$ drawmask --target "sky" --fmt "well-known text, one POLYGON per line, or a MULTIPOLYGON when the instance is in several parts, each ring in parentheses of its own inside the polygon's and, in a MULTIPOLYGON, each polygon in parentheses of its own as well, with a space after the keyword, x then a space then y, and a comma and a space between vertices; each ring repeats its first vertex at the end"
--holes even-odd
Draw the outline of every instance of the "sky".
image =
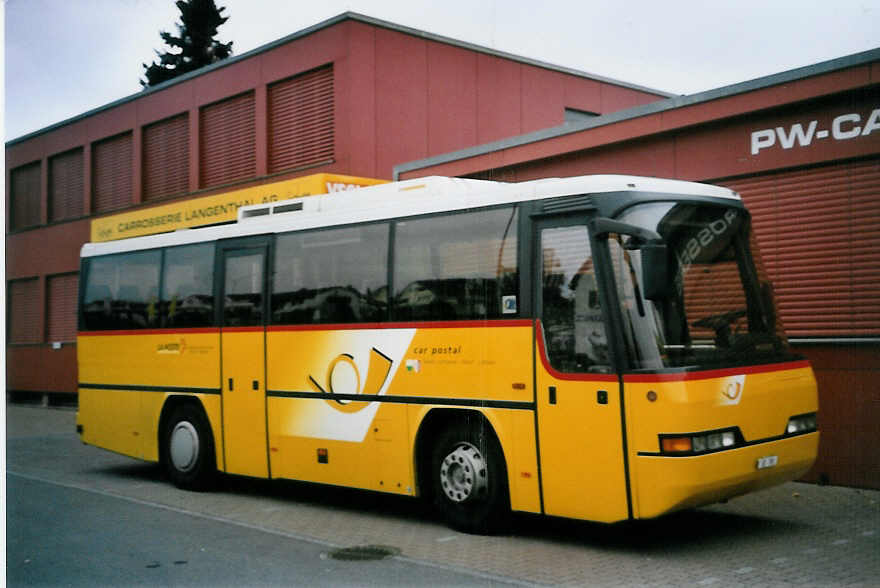
MULTIPOLYGON (((300 2, 277 0, 216 0, 230 20, 219 28, 218 40, 232 41, 235 56, 339 14, 351 11, 497 50, 675 94, 696 93, 880 47, 880 2, 876 0, 739 0, 735 1, 557 0, 380 0, 300 2)), ((140 91, 144 64, 153 61, 156 50, 165 50, 158 33, 163 29, 174 32, 179 13, 172 0, 4 0, 4 138, 13 139, 140 91)))

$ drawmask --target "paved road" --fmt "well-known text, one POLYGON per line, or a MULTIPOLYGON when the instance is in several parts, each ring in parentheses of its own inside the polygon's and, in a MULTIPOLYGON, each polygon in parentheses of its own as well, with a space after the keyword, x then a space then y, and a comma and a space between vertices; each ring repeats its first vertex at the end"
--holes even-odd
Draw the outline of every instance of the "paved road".
POLYGON ((415 500, 291 483, 226 478, 218 490, 204 494, 180 491, 163 480, 160 468, 79 444, 73 430, 74 412, 11 406, 8 410, 7 456, 9 503, 7 570, 11 584, 53 583, 47 570, 64 568, 67 583, 119 583, 120 574, 130 584, 454 584, 742 586, 765 585, 877 585, 880 577, 880 492, 792 483, 719 505, 646 522, 609 526, 517 515, 511 535, 492 537, 469 536, 450 531, 415 500), (384 544, 399 549, 401 555, 378 562, 340 562, 326 558, 334 548, 384 544), (90 562, 97 552, 106 558, 99 568, 90 562))

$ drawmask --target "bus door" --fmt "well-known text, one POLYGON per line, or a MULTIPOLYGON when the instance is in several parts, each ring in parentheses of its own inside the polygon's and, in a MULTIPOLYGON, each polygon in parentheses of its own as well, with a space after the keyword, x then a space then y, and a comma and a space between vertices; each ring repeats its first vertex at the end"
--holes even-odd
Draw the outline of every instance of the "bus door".
POLYGON ((234 240, 221 245, 219 258, 221 266, 220 293, 221 307, 221 373, 223 432, 226 472, 257 477, 269 477, 268 459, 265 374, 265 336, 268 248, 267 239, 234 240))
POLYGON ((535 299, 537 303, 536 346, 536 391, 540 465, 545 514, 606 522, 621 520, 629 517, 621 415, 621 399, 619 379, 613 370, 591 244, 585 218, 576 219, 540 220, 536 223, 537 266, 535 299))

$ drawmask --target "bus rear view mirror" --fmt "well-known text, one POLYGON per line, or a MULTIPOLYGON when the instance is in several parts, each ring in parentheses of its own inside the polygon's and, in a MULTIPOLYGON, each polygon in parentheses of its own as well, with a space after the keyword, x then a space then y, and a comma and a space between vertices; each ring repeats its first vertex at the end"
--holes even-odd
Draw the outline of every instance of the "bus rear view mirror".
POLYGON ((639 249, 641 253, 643 297, 647 300, 659 300, 668 297, 669 293, 667 244, 660 242, 643 243, 639 249))

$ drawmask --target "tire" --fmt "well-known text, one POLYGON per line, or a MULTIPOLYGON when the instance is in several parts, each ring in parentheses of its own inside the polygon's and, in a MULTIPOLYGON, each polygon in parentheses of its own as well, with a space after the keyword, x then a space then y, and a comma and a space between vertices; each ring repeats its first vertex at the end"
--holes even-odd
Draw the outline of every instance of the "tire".
POLYGON ((450 527, 463 532, 477 534, 496 533, 504 528, 509 509, 507 475, 503 454, 493 431, 483 420, 472 425, 466 422, 456 423, 442 431, 433 447, 431 463, 431 476, 434 501, 450 527))
POLYGON ((216 475, 216 463, 213 438, 210 426, 202 410, 190 404, 184 404, 174 409, 163 431, 163 451, 162 460, 171 481, 179 488, 190 490, 204 490, 210 487, 216 475))

